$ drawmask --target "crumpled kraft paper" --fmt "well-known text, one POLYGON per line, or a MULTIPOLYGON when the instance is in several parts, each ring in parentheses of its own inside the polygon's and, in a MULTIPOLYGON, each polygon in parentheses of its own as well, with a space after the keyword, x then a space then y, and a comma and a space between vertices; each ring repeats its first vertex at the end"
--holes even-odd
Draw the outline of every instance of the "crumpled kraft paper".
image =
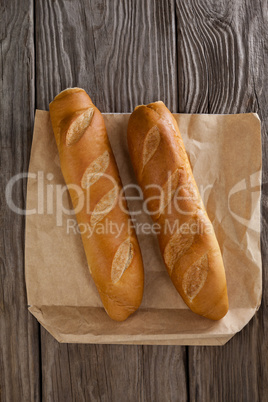
MULTIPOLYGON (((143 257, 145 272, 145 284, 143 301, 139 310, 124 322, 120 323, 112 321, 105 312, 87 266, 87 262, 68 193, 64 189, 65 183, 61 173, 58 154, 48 112, 37 110, 36 114, 27 188, 26 242, 25 259, 26 281, 29 310, 48 331, 60 342, 143 344, 217 345, 225 343, 248 323, 260 305, 261 295, 260 213, 261 157, 261 145, 260 122, 257 114, 221 115, 205 115, 175 114, 202 198, 214 227, 222 252, 226 273, 230 310, 222 320, 215 322, 197 315, 189 310, 175 289, 166 271, 155 235, 145 235, 139 228, 145 223, 152 223, 150 218, 144 214, 136 216, 137 233, 143 257), (62 198, 64 211, 59 205, 62 198)), ((136 182, 128 153, 126 137, 129 114, 104 114, 105 123, 124 186, 136 182)), ((131 212, 139 209, 141 201, 132 200, 128 202, 131 212)), ((133 195, 129 189, 126 196, 133 195)))

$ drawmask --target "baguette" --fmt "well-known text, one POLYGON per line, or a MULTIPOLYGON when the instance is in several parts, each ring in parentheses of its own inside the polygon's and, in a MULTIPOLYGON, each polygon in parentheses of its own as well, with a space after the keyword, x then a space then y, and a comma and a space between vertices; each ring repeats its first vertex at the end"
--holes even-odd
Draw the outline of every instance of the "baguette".
POLYGON ((84 90, 80 88, 73 88, 62 91, 50 104, 50 114, 53 129, 59 153, 61 168, 65 181, 68 187, 78 224, 82 227, 81 234, 84 248, 90 272, 98 290, 105 310, 113 320, 122 321, 138 309, 143 295, 144 277, 142 260, 140 250, 135 232, 132 226, 125 199, 122 195, 122 186, 114 156, 108 138, 103 117, 84 90), (117 237, 113 225, 117 225, 121 232, 117 237), (119 202, 120 196, 122 197, 120 201, 124 208, 122 209, 119 202))
POLYGON ((138 183, 142 189, 148 210, 154 221, 158 223, 160 228, 158 238, 161 251, 167 270, 175 287, 188 307, 194 312, 202 316, 215 320, 221 319, 228 312, 228 301, 225 272, 220 249, 212 226, 201 199, 175 118, 160 100, 159 102, 138 106, 130 116, 128 127, 128 143, 130 155, 138 183))

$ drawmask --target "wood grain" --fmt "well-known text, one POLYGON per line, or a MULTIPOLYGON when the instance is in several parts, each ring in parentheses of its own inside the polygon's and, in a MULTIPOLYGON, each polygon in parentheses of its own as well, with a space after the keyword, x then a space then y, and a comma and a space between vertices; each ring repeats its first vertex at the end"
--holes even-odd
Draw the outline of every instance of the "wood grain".
MULTIPOLYGON (((48 104, 59 91, 70 86, 80 86, 86 89, 102 112, 130 112, 137 104, 162 99, 173 111, 177 111, 177 69, 175 33, 175 10, 173 1, 101 1, 85 1, 70 2, 59 1, 36 1, 36 38, 37 108, 48 109, 48 104)), ((67 401, 71 400, 88 401, 140 401, 187 400, 186 357, 185 347, 152 347, 108 345, 60 345, 43 329, 41 329, 42 367, 42 395, 44 401, 67 401)))
POLYGON ((42 331, 42 344, 46 346, 42 348, 43 392, 43 401, 101 401, 105 402, 116 401, 167 401, 186 400, 185 393, 186 384, 185 369, 186 357, 184 348, 177 347, 149 346, 95 345, 74 345, 60 344, 45 331, 42 331), (168 376, 162 371, 168 368, 168 376))
POLYGON ((103 112, 130 112, 139 103, 146 103, 162 99, 172 111, 177 111, 177 72, 175 32, 175 13, 173 1, 147 1, 139 0, 135 1, 121 0, 108 1, 100 0, 95 1, 83 0, 76 2, 68 2, 61 0, 44 2, 39 0, 36 5, 37 108, 48 108, 48 104, 58 92, 67 87, 76 86, 81 86, 89 93, 93 101, 103 112))
MULTIPOLYGON (((35 319, 28 313, 26 295, 24 275, 24 233, 25 217, 11 211, 7 204, 5 197, 5 187, 13 175, 23 172, 27 172, 31 143, 34 114, 34 51, 33 0, 15 1, 2 0, 0 8, 0 50, 1 54, 0 73, 0 156, 0 292, 0 401, 38 401, 40 396, 39 357, 39 326, 35 319)), ((12 198, 18 207, 24 208, 26 195, 26 180, 19 180, 14 189, 12 198)))
POLYGON ((268 393, 268 320, 267 316, 268 282, 266 269, 268 261, 267 249, 268 243, 268 155, 267 134, 268 112, 267 98, 268 82, 268 55, 267 42, 268 36, 266 28, 268 20, 267 2, 233 1, 192 0, 187 2, 177 0, 176 16, 177 14, 179 111, 189 113, 193 112, 206 113, 229 113, 258 112, 262 122, 263 167, 262 224, 261 238, 263 267, 263 295, 262 304, 257 314, 246 327, 223 347, 189 347, 189 388, 191 401, 266 401, 268 393))

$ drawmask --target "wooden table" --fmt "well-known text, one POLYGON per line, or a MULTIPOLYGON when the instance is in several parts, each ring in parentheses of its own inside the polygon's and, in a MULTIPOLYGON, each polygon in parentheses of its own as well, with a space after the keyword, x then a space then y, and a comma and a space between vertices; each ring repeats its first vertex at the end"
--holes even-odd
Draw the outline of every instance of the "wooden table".
MULTIPOLYGON (((217 0, 105 0, 1 0, 0 127, 1 132, 0 217, 1 221, 0 242, 0 401, 7 401, 158 401, 268 401, 268 327, 267 312, 268 292, 267 288, 268 238, 268 146, 267 142, 268 106, 268 6, 266 0, 217 0), (263 158, 262 233, 263 282, 264 290, 261 308, 248 325, 223 347, 133 346, 59 344, 36 321, 27 310, 24 270, 25 217, 15 214, 8 208, 5 198, 5 187, 11 177, 20 172, 27 172, 31 147, 35 108, 48 109, 48 104, 59 91, 69 86, 81 86, 89 92, 95 104, 104 112, 130 112, 138 104, 162 99, 173 112, 218 113, 258 112, 262 122, 263 158)), ((21 180, 14 190, 17 205, 24 207, 26 198, 26 180, 21 180)))

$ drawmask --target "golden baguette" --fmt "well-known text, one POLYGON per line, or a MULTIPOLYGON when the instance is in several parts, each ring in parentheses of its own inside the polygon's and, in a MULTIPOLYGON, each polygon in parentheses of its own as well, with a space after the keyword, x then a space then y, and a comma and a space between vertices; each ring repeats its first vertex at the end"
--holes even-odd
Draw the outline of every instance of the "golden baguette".
POLYGON ((225 272, 219 246, 213 228, 202 202, 176 121, 170 112, 162 102, 157 102, 146 105, 137 106, 129 118, 128 130, 128 143, 130 155, 138 183, 142 188, 148 209, 154 221, 159 223, 161 229, 158 238, 160 247, 167 270, 177 290, 185 302, 193 312, 214 320, 220 320, 228 311, 228 301, 225 272))
POLYGON ((144 281, 143 266, 140 250, 135 232, 132 227, 125 200, 121 199, 124 209, 120 208, 119 201, 122 186, 117 167, 107 134, 103 118, 100 112, 93 104, 90 98, 85 91, 79 88, 71 88, 60 93, 50 104, 50 116, 59 153, 62 173, 69 190, 78 223, 89 229, 82 231, 82 239, 90 271, 99 293, 106 311, 111 318, 118 321, 124 320, 131 314, 137 310, 142 300, 144 281), (104 225, 108 223, 115 225, 123 231, 116 237, 115 230, 108 230, 113 226, 104 225))

